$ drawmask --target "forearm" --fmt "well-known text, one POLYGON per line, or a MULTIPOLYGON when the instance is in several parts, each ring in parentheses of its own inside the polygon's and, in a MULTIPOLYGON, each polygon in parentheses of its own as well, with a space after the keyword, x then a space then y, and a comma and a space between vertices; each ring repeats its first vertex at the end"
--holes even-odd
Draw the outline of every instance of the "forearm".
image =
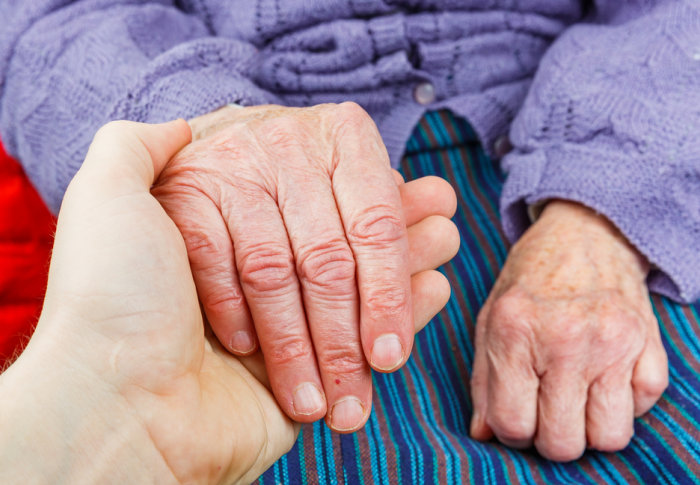
POLYGON ((106 384, 88 371, 72 367, 64 352, 55 352, 46 345, 37 345, 34 340, 27 351, 0 378, 0 483, 50 483, 54 484, 175 482, 168 467, 152 444, 147 432, 140 423, 129 411, 123 400, 106 384))
MULTIPOLYGON (((620 264, 636 274, 643 280, 649 273, 649 264, 645 257, 631 244, 612 222, 603 215, 579 203, 565 200, 553 199, 544 204, 538 222, 547 223, 563 227, 561 233, 569 237, 576 237, 583 234, 590 246, 600 246, 605 245, 613 249, 616 256, 615 264, 620 264)), ((565 241, 552 241, 552 245, 565 244, 565 241)))

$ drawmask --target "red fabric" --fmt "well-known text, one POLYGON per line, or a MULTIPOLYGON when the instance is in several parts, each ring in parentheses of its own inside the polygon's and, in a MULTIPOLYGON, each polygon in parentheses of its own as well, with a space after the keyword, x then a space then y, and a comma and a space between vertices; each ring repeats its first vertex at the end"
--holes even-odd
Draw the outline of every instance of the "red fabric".
POLYGON ((55 220, 46 207, 24 173, 19 164, 5 153, 0 142, 0 366, 4 367, 9 360, 16 356, 26 343, 33 329, 39 315, 45 290, 49 258, 55 224, 55 220))

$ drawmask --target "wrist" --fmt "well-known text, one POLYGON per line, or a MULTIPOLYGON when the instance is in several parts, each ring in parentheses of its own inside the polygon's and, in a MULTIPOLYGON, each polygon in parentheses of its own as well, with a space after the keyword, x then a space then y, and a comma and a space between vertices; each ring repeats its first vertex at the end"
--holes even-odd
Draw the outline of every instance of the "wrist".
POLYGON ((553 199, 546 202, 537 223, 554 226, 565 224, 569 226, 569 232, 576 234, 582 234, 598 246, 605 246, 617 253, 619 257, 628 260, 629 264, 639 269, 641 276, 645 279, 650 269, 649 263, 645 256, 637 250, 607 217, 586 206, 576 202, 565 200, 553 199))
POLYGON ((146 431, 130 412, 126 404, 109 385, 92 375, 57 344, 46 345, 33 339, 26 351, 0 378, 0 426, 3 432, 0 436, 0 483, 139 483, 169 476, 167 465, 156 471, 153 466, 162 462, 146 431))
POLYGON ((211 112, 188 120, 192 134, 192 141, 200 140, 209 136, 223 129, 232 123, 237 117, 241 115, 245 107, 234 104, 228 104, 211 112))

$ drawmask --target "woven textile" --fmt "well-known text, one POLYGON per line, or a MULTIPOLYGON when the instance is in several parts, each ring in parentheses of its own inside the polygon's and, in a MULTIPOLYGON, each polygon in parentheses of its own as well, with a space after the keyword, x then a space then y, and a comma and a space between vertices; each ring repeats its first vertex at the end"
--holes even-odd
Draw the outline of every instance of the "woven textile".
POLYGON ((498 199, 504 178, 497 165, 486 156, 469 125, 444 111, 424 117, 409 140, 402 167, 407 180, 430 174, 446 178, 458 192, 459 206, 454 220, 461 231, 462 245, 458 256, 443 268, 453 287, 453 295, 446 308, 417 337, 412 357, 399 373, 374 375, 374 408, 367 426, 357 434, 345 435, 332 434, 322 422, 304 426, 296 445, 258 480, 263 484, 294 483, 408 484, 485 483, 644 483, 695 484, 700 462, 700 302, 682 307, 663 297, 651 297, 670 362, 670 386, 656 407, 635 422, 635 436, 629 448, 615 454, 588 452, 576 462, 561 464, 547 462, 532 451, 513 451, 495 442, 481 443, 469 439, 468 432, 471 409, 468 384, 473 356, 473 334, 475 318, 505 260, 507 247, 499 226, 498 199))

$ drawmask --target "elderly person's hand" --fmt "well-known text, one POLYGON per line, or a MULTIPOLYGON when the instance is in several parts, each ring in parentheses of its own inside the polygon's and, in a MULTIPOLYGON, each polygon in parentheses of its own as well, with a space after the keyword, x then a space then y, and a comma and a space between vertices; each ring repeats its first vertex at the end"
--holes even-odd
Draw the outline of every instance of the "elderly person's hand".
POLYGON ((513 248, 491 294, 478 317, 472 388, 474 411, 471 428, 472 437, 488 440, 493 434, 503 443, 518 448, 534 445, 544 457, 565 462, 579 457, 587 447, 609 452, 625 448, 633 434, 633 417, 645 413, 660 397, 668 382, 667 360, 645 283, 648 265, 607 220, 584 207, 570 202, 552 201, 546 207, 540 218, 513 248))
MULTIPOLYGON (((268 388, 260 354, 238 359, 222 348, 214 336, 207 334, 181 233, 148 190, 167 162, 190 138, 189 126, 182 120, 163 125, 146 125, 124 122, 111 123, 99 132, 85 162, 68 189, 59 218, 44 308, 37 329, 24 353, 0 378, 0 483, 227 483, 252 481, 293 445, 298 429, 280 409, 268 388)), ((419 322, 426 322, 444 303, 444 281, 430 272, 413 279, 413 310, 419 322)), ((429 226, 413 228, 419 239, 410 243, 413 257, 428 265, 435 252, 419 243, 429 226)), ((418 185, 404 184, 400 190, 409 221, 416 211, 418 185)))
POLYGON ((460 244, 457 230, 449 220, 457 206, 454 192, 447 183, 434 177, 422 180, 406 214, 384 145, 370 117, 358 105, 347 103, 301 108, 262 106, 245 108, 227 107, 191 121, 195 141, 176 156, 163 172, 153 191, 183 234, 199 296, 210 325, 224 347, 237 355, 247 355, 261 345, 273 391, 283 410, 296 421, 309 422, 324 417, 334 431, 353 432, 364 424, 371 409, 371 368, 388 373, 403 365, 411 352, 414 330, 411 275, 425 282, 444 304, 449 296, 449 286, 440 274, 430 271, 452 257, 460 244), (422 230, 421 245, 437 257, 411 257, 408 233, 422 230))

